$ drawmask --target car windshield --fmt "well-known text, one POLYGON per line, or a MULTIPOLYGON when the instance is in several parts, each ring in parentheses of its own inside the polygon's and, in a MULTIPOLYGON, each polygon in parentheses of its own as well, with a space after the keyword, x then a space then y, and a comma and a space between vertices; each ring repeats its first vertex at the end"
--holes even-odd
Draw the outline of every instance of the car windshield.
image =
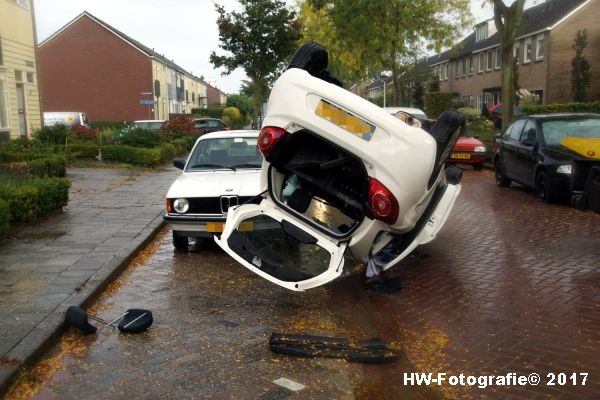
POLYGON ((186 171, 195 171, 213 169, 231 169, 260 168, 262 163, 262 156, 258 150, 256 137, 232 137, 230 138, 208 139, 200 140, 190 157, 186 171))
POLYGON ((162 121, 143 121, 139 122, 135 122, 134 124, 135 128, 141 128, 151 130, 157 130, 161 128, 163 123, 162 121))
POLYGON ((560 145, 563 139, 567 137, 590 138, 600 138, 600 118, 592 118, 571 119, 563 120, 555 120, 543 122, 543 132, 545 143, 550 146, 553 145, 560 145))

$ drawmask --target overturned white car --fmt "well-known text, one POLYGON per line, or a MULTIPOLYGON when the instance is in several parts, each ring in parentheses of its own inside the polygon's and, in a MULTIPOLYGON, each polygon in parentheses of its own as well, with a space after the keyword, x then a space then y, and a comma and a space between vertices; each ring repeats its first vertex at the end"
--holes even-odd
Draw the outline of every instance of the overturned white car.
POLYGON ((299 49, 286 72, 276 81, 269 98, 268 110, 257 144, 264 157, 261 173, 261 189, 265 194, 260 204, 245 204, 229 210, 223 234, 214 240, 231 256, 247 268, 268 280, 288 289, 301 291, 328 283, 341 275, 346 249, 376 272, 390 268, 409 254, 416 246, 431 241, 444 224, 460 191, 461 170, 452 167, 446 169, 444 162, 465 121, 458 113, 447 112, 431 127, 430 132, 408 125, 381 108, 339 87, 339 82, 327 73, 327 53, 321 46, 310 42, 299 49))

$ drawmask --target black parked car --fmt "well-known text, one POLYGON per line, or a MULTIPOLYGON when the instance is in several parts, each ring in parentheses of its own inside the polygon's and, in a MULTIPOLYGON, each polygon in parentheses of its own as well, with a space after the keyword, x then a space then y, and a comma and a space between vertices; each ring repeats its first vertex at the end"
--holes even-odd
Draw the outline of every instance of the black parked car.
POLYGON ((500 135, 496 138, 494 160, 497 185, 507 187, 513 181, 534 188, 540 200, 544 202, 550 202, 557 196, 566 197, 580 208, 591 208, 595 210, 600 207, 600 114, 579 114, 562 114, 535 115, 516 120, 500 135))
POLYGON ((227 131, 231 129, 226 123, 219 119, 215 118, 198 118, 194 120, 196 124, 194 127, 197 129, 201 129, 204 133, 208 133, 220 131, 227 131))

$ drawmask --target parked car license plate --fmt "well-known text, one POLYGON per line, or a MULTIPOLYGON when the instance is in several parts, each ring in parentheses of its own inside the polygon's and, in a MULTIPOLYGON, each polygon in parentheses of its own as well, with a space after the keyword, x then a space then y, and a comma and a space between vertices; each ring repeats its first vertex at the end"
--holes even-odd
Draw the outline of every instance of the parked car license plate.
POLYGON ((471 157, 471 155, 470 154, 462 153, 453 153, 451 156, 452 159, 470 159, 471 157))

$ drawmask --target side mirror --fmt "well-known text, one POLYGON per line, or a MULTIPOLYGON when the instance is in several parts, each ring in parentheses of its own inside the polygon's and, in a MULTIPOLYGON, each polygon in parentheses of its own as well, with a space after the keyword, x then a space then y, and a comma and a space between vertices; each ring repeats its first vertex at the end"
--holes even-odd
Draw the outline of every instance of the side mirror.
POLYGON ((180 158, 178 158, 173 160, 173 166, 181 170, 183 170, 185 166, 185 160, 180 158))

